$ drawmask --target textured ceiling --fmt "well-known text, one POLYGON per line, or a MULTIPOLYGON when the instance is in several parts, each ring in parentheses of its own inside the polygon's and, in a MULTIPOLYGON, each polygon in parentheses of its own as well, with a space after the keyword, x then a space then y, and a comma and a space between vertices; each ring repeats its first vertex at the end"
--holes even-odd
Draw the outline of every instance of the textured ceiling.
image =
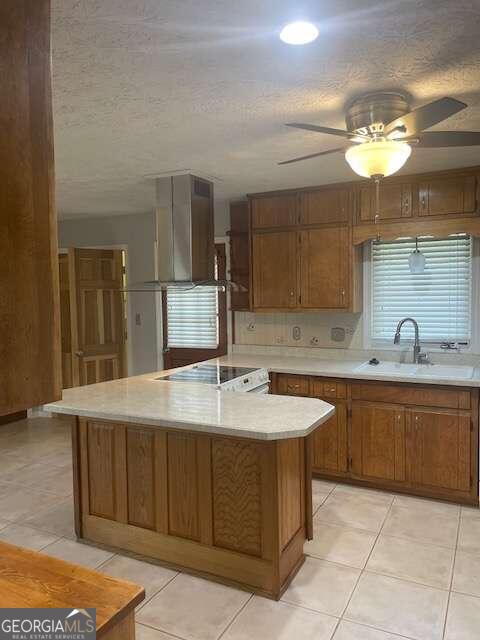
MULTIPOLYGON (((415 106, 447 94, 465 101, 471 106, 436 128, 480 130, 480 1, 450 0, 315 0, 53 0, 54 14, 53 34, 54 102, 57 188, 60 217, 150 211, 154 203, 153 175, 186 169, 214 179, 218 199, 236 198, 250 192, 348 180, 354 177, 340 154, 280 168, 277 161, 338 146, 338 138, 288 129, 282 123, 295 120, 344 127, 343 108, 348 98, 368 90, 399 89, 409 93, 415 106), (282 23, 303 16, 318 22, 321 38, 307 47, 290 47, 278 41, 277 32, 282 23)), ((480 164, 480 147, 448 150, 415 150, 404 172, 480 164)))

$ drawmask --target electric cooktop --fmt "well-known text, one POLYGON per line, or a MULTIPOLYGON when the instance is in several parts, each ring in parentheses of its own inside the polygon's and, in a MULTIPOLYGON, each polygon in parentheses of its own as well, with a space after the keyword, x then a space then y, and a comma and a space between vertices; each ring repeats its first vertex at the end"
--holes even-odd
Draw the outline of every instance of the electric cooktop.
POLYGON ((252 368, 229 366, 219 366, 206 364, 204 365, 198 365, 188 369, 171 374, 165 377, 158 378, 158 380, 177 381, 202 383, 216 385, 221 385, 225 383, 249 374, 258 370, 252 368))

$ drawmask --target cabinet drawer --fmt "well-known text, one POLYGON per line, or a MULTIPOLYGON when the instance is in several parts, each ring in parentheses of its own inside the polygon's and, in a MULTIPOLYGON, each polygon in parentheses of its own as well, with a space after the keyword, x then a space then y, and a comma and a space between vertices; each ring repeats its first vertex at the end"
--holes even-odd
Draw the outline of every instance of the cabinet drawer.
POLYGON ((346 384, 332 380, 317 378, 311 378, 310 392, 313 397, 324 398, 331 398, 346 399, 346 384))
POLYGON ((452 389, 452 387, 437 387, 401 384, 397 385, 371 384, 366 383, 364 384, 352 384, 351 391, 353 400, 362 400, 409 405, 439 407, 459 409, 470 409, 471 404, 470 395, 470 391, 465 389, 452 389))
POLYGON ((286 395, 309 396, 309 378, 305 376, 295 375, 280 375, 278 379, 278 393, 282 395, 286 395))

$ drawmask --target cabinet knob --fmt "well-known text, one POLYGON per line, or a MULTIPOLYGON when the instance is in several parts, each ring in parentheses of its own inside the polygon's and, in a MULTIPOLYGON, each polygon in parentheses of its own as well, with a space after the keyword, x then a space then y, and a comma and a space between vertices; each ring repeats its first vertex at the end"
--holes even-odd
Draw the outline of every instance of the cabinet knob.
POLYGON ((84 351, 80 350, 78 351, 76 351, 75 354, 77 357, 83 357, 84 355, 84 351))
POLYGON ((295 295, 293 290, 290 291, 290 296, 293 297, 295 295))

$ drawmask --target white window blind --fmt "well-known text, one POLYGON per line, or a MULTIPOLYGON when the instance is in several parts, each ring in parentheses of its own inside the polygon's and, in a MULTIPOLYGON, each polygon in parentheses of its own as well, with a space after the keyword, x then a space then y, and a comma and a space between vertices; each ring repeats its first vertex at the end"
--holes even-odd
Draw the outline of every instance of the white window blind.
MULTIPOLYGON (((470 236, 451 236, 445 239, 419 239, 419 249, 426 258, 424 274, 410 274, 408 257, 415 248, 415 241, 372 242, 371 254, 372 274, 372 290, 371 336, 373 340, 392 340, 398 321, 407 316, 415 318, 419 322, 421 339, 432 342, 453 341, 469 341, 471 334, 472 260, 472 241, 470 236)), ((402 338, 414 338, 413 328, 409 322, 402 330, 402 338)))
POLYGON ((217 348, 219 340, 219 325, 218 288, 202 286, 187 290, 179 288, 167 288, 167 297, 168 347, 175 348, 217 348))

